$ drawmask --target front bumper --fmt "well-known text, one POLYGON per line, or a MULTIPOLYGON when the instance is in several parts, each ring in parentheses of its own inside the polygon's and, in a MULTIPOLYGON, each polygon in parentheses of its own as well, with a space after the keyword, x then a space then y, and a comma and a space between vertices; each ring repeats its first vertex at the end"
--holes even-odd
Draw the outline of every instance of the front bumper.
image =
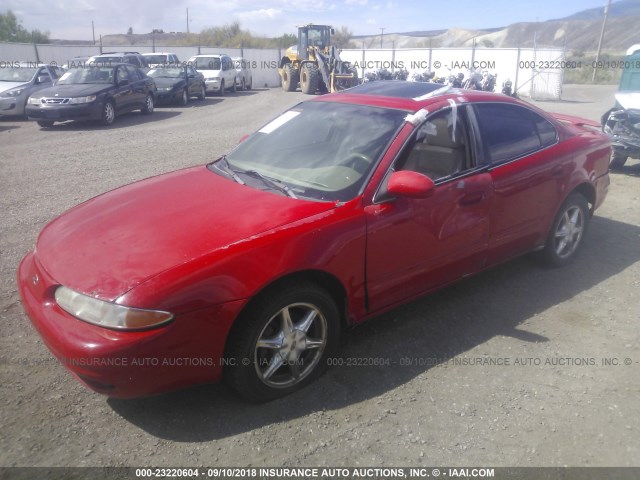
POLYGON ((221 88, 221 84, 220 80, 216 79, 205 79, 205 87, 207 92, 219 92, 221 88))
POLYGON ((170 104, 177 101, 181 100, 182 96, 182 89, 175 91, 162 91, 158 90, 156 93, 156 104, 160 105, 161 104, 170 104))
POLYGON ((102 116, 102 103, 95 101, 87 104, 69 105, 47 105, 43 106, 35 105, 26 105, 25 112, 29 119, 57 121, 78 120, 100 120, 102 116))
POLYGON ((25 114, 25 98, 19 97, 0 97, 0 115, 14 116, 23 115, 25 114))
POLYGON ((54 293, 58 285, 39 263, 34 253, 29 253, 23 258, 18 270, 18 286, 24 309, 47 346, 58 360, 80 381, 93 390, 113 397, 128 398, 155 394, 192 385, 217 381, 221 379, 224 347, 230 327, 245 302, 241 301, 231 302, 177 316, 173 322, 154 330, 122 332, 103 328, 79 320, 62 310, 55 302, 54 293))

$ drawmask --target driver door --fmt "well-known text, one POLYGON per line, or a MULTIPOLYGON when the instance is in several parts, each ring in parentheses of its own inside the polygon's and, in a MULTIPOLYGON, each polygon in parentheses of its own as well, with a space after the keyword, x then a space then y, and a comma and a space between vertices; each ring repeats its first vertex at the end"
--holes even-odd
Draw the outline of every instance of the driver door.
POLYGON ((367 227, 366 275, 369 310, 374 312, 419 295, 478 271, 484 266, 489 242, 489 218, 493 189, 492 178, 479 163, 465 107, 459 106, 455 109, 447 108, 434 113, 419 126, 397 159, 387 177, 395 170, 413 170, 428 176, 436 183, 433 193, 429 198, 391 198, 385 192, 385 180, 374 199, 374 203, 365 208, 367 227))

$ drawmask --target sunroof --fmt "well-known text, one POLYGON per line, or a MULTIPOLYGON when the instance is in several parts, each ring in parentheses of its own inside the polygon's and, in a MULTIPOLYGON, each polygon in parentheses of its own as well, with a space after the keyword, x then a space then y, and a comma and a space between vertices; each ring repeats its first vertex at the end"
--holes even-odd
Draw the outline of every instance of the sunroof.
POLYGON ((408 98, 414 98, 423 96, 446 86, 445 85, 437 83, 399 81, 375 81, 365 83, 345 91, 345 93, 352 94, 377 95, 389 97, 408 98))

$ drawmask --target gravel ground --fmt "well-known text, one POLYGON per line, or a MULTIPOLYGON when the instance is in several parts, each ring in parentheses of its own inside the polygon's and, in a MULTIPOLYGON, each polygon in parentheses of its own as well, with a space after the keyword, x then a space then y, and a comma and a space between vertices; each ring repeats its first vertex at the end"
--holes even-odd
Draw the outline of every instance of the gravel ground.
MULTIPOLYGON (((490 466, 640 466, 640 347, 638 334, 640 273, 640 163, 633 161, 620 173, 613 173, 609 197, 594 219, 581 255, 575 264, 556 270, 541 269, 530 257, 521 258, 395 310, 345 334, 340 352, 346 364, 352 358, 384 358, 393 363, 387 366, 336 366, 313 385, 286 398, 261 406, 243 404, 223 385, 204 386, 155 397, 129 401, 109 399, 85 389, 52 358, 21 309, 15 283, 15 269, 45 223, 75 204, 120 185, 182 167, 205 163, 231 148, 243 134, 253 131, 275 114, 305 98, 275 89, 246 92, 189 104, 187 108, 158 108, 150 117, 134 113, 118 118, 113 128, 73 123, 42 131, 33 121, 0 118, 0 210, 4 212, 0 232, 0 466, 376 466, 409 465, 490 466)), ((560 102, 540 102, 542 108, 596 119, 613 104, 613 87, 567 87, 560 102)))

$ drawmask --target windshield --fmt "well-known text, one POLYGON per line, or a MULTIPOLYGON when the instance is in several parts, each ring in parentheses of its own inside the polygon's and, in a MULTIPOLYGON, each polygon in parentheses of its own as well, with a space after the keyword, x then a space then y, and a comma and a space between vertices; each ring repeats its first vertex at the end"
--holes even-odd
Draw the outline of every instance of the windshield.
POLYGON ((155 68, 149 71, 146 75, 156 78, 179 78, 184 77, 184 70, 180 67, 158 67, 160 68, 155 68))
POLYGON ((38 68, 22 67, 14 67, 0 68, 0 81, 17 82, 29 82, 37 72, 38 68))
POLYGON ((64 73, 57 83, 59 85, 82 84, 113 84, 113 67, 106 67, 92 66, 85 68, 80 68, 72 69, 64 73))
POLYGON ((404 120, 407 112, 367 106, 324 102, 305 102, 279 116, 234 149, 226 158, 229 168, 240 176, 248 185, 256 186, 256 173, 286 185, 295 196, 327 201, 347 201, 359 194, 366 180, 404 120))
POLYGON ((221 70, 221 59, 218 57, 193 57, 188 61, 194 68, 202 70, 221 70))

